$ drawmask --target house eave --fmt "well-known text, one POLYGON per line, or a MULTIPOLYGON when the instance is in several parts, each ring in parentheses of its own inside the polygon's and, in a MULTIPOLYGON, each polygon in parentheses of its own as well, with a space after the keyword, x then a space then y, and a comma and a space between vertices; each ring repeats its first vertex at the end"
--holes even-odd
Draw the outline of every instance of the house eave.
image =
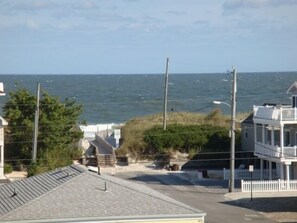
MULTIPOLYGON (((200 212, 196 214, 169 215, 157 215, 129 216, 125 216, 103 217, 94 217, 74 218, 50 219, 22 220, 21 222, 23 223, 58 223, 56 222, 68 223, 72 222, 73 223, 81 223, 90 222, 95 223, 99 222, 118 223, 125 223, 129 222, 138 223, 149 223, 164 222, 164 223, 169 221, 172 222, 195 223, 202 223, 204 222, 204 218, 207 214, 204 212, 200 212)), ((7 223, 21 223, 19 222, 21 221, 10 221, 7 223)))

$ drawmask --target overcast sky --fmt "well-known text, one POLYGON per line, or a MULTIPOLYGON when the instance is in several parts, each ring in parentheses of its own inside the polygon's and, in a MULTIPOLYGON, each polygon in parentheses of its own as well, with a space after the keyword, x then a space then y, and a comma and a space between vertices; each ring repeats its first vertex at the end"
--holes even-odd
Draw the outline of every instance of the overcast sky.
POLYGON ((297 0, 0 0, 0 74, 133 74, 164 73, 166 58, 170 58, 169 73, 203 73, 224 72, 234 65, 239 72, 286 71, 297 71, 297 0))

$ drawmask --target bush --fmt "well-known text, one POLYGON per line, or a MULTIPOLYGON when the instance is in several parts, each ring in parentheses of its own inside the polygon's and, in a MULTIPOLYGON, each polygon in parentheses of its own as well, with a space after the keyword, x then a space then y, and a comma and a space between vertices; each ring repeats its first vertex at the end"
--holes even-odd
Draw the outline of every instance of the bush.
POLYGON ((4 174, 8 174, 12 172, 13 170, 13 168, 11 164, 5 163, 4 166, 4 174))
POLYGON ((172 148, 179 151, 183 152, 196 151, 201 149, 211 151, 222 151, 226 149, 229 145, 228 132, 228 128, 210 125, 168 125, 167 130, 163 130, 162 126, 156 126, 148 130, 144 134, 144 140, 147 144, 147 149, 146 153, 149 154, 166 153, 169 148, 172 148))
MULTIPOLYGON (((168 153, 169 148, 176 150, 181 150, 185 152, 192 149, 192 151, 199 150, 209 150, 213 148, 216 150, 221 150, 222 148, 229 147, 228 131, 230 127, 230 117, 221 114, 220 110, 216 109, 207 114, 180 112, 172 112, 168 113, 167 121, 167 130, 164 132, 162 127, 163 121, 163 114, 159 114, 136 118, 127 122, 122 128, 121 135, 122 137, 120 149, 116 150, 116 154, 122 156, 129 154, 130 157, 136 158, 141 155, 154 154, 165 152, 168 153), (217 137, 213 137, 214 143, 210 142, 211 134, 201 134, 202 131, 211 133, 214 132, 219 132, 224 129, 222 144, 217 144, 216 140, 220 140, 221 134, 217 137), (173 132, 169 129, 173 124, 181 126, 185 126, 189 127, 188 129, 180 127, 184 132, 180 131, 178 132, 173 132), (164 138, 166 133, 168 138, 164 138), (184 137, 185 133, 188 137, 184 137)), ((237 119, 242 120, 251 114, 243 113, 245 114, 237 114, 237 119)), ((240 141, 236 139, 236 147, 240 147, 240 141)), ((236 134, 237 137, 240 137, 240 134, 236 134)), ((237 129, 241 126, 238 124, 237 129)))

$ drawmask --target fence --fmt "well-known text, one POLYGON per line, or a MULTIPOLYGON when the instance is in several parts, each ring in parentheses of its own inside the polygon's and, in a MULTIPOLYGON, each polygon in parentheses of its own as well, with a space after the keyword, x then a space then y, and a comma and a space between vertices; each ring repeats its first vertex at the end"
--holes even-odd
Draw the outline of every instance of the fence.
MULTIPOLYGON (((234 179, 250 179, 251 177, 251 173, 246 169, 235 169, 234 174, 234 179)), ((261 170, 257 169, 256 168, 253 172, 253 179, 261 179, 261 170)), ((223 171, 223 178, 225 179, 229 179, 230 175, 230 170, 224 168, 223 171)), ((269 179, 269 174, 270 174, 269 170, 263 170, 262 175, 263 179, 269 179)), ((277 179, 277 172, 275 169, 271 171, 272 179, 277 179)))
POLYGON ((242 180, 241 183, 241 188, 242 192, 250 192, 251 190, 251 186, 253 192, 263 192, 290 191, 297 191, 297 180, 292 180, 288 181, 282 180, 278 179, 280 180, 275 180, 257 181, 246 181, 242 180))
POLYGON ((11 182, 18 181, 26 179, 26 177, 8 177, 8 178, 11 182))

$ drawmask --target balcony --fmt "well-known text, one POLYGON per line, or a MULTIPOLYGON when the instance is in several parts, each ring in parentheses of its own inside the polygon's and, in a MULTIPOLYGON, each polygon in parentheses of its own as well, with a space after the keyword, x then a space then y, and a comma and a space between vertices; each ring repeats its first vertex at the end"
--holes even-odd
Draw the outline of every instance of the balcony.
POLYGON ((282 152, 281 147, 277 146, 273 146, 265 144, 260 143, 256 143, 255 146, 255 154, 273 158, 277 159, 286 160, 297 160, 297 146, 289 147, 284 147, 282 152))
POLYGON ((289 122, 297 122, 297 108, 293 108, 288 106, 274 107, 276 106, 254 106, 254 110, 253 108, 254 114, 254 120, 268 120, 280 122, 284 121, 289 122))

